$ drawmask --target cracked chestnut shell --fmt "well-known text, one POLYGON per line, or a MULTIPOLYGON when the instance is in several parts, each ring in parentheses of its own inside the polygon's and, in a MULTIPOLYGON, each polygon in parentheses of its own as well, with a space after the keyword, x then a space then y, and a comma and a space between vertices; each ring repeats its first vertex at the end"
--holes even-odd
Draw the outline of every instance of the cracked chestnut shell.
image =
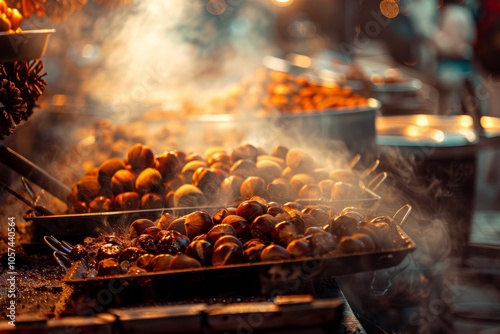
POLYGON ((247 238, 251 236, 250 227, 250 223, 244 218, 238 215, 227 215, 222 222, 222 224, 226 224, 231 226, 235 230, 236 234, 239 238, 247 238))
POLYGON ((237 235, 236 231, 235 230, 231 225, 227 224, 220 224, 212 227, 206 234, 205 239, 213 245, 214 245, 217 240, 222 237, 226 235, 230 235, 236 237, 237 235))
POLYGON ((129 228, 129 234, 131 237, 138 236, 142 235, 147 228, 153 226, 155 226, 155 224, 152 220, 144 218, 140 218, 133 221, 129 228))
POLYGON ((156 209, 163 208, 165 205, 165 198, 163 195, 156 193, 147 193, 142 196, 141 201, 141 208, 144 209, 156 209))
POLYGON ((298 238, 298 233, 296 228, 294 224, 288 221, 282 221, 274 226, 271 232, 272 241, 276 244, 286 247, 290 242, 298 238))
POLYGON ((244 259, 242 248, 238 245, 229 241, 228 243, 224 243, 219 246, 215 248, 212 256, 212 263, 214 267, 218 267, 232 264, 236 264, 243 263, 244 259))
POLYGON ((94 198, 89 204, 88 208, 89 212, 108 212, 113 210, 113 201, 109 198, 103 196, 99 196, 99 197, 94 198))
POLYGON ((190 243, 190 239, 186 236, 174 230, 171 230, 161 238, 158 242, 156 246, 158 253, 166 254, 170 254, 174 255, 180 252, 184 252, 186 248, 190 243))
POLYGON ((140 249, 136 247, 127 247, 121 251, 118 257, 118 262, 127 261, 132 262, 136 261, 139 257, 145 253, 145 251, 140 249))
POLYGON ((250 226, 251 233, 253 237, 263 240, 271 240, 271 233, 273 229, 279 221, 275 217, 268 214, 264 214, 254 219, 250 226))
POLYGON ((96 259, 99 261, 104 259, 111 258, 117 259, 122 250, 122 247, 118 245, 111 243, 106 243, 99 248, 97 252, 96 259))
POLYGON ((211 263, 213 251, 213 245, 209 242, 205 240, 197 240, 191 242, 186 249, 185 254, 195 259, 205 266, 209 266, 211 263))
POLYGON ((136 262, 136 265, 140 268, 147 270, 148 266, 151 261, 155 256, 155 255, 147 253, 145 254, 140 255, 136 262))
POLYGON ((122 272, 120 265, 119 267, 119 262, 114 258, 106 258, 104 259, 99 261, 97 266, 98 276, 113 276, 120 275, 122 272))

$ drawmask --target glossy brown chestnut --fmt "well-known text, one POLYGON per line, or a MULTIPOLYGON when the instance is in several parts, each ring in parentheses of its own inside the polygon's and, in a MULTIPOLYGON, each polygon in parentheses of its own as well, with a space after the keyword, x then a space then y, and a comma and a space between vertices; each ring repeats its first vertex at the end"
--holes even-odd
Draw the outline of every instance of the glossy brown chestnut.
POLYGON ((167 230, 174 230, 184 235, 187 235, 186 228, 184 224, 186 220, 186 217, 184 216, 182 217, 180 217, 171 222, 167 228, 167 230))
POLYGON ((212 215, 212 220, 215 226, 216 225, 221 224, 225 217, 227 217, 229 214, 228 210, 226 208, 222 208, 218 210, 212 215))
POLYGON ((118 257, 118 261, 120 262, 125 261, 133 262, 137 260, 141 255, 145 254, 145 251, 139 248, 135 247, 127 247, 121 251, 118 257))
POLYGON ((250 229, 250 223, 244 218, 238 215, 229 215, 224 218, 224 219, 222 223, 225 224, 229 225, 233 227, 235 231, 237 236, 240 238, 247 238, 251 236, 250 229))
POLYGON ((164 194, 164 187, 162 177, 160 173, 157 169, 153 168, 146 168, 138 175, 135 184, 136 190, 140 196, 142 196, 148 193, 153 193, 164 194))
POLYGON ((232 165, 229 172, 230 175, 236 175, 241 177, 245 179, 250 176, 254 176, 257 175, 257 170, 256 163, 252 161, 245 159, 241 160, 239 160, 232 165))
POLYGON ((215 243, 213 244, 214 248, 214 249, 219 247, 220 245, 228 243, 233 243, 237 245, 242 249, 243 249, 243 244, 241 241, 241 240, 234 236, 230 235, 226 235, 217 239, 215 243))
POLYGON ((142 196, 141 201, 141 209, 157 209, 165 207, 165 198, 163 195, 156 193, 147 193, 142 196))
POLYGON ((104 259, 99 261, 97 266, 98 276, 114 276, 119 275, 122 273, 121 268, 118 261, 114 258, 106 258, 104 259))
POLYGON ((253 222, 253 220, 257 217, 266 213, 267 211, 267 206, 264 204, 258 201, 254 200, 245 200, 238 205, 236 209, 236 214, 244 218, 249 222, 253 222))
POLYGON ((223 180, 220 186, 221 187, 221 191, 225 200, 229 203, 235 202, 238 197, 239 199, 240 193, 240 188, 243 181, 243 177, 236 175, 230 175, 223 180))
POLYGON ((271 160, 260 160, 256 162, 257 171, 257 175, 263 179, 266 183, 266 184, 271 182, 275 179, 280 177, 281 175, 282 169, 280 165, 276 162, 271 160))
POLYGON ((176 218, 177 217, 172 214, 173 213, 165 212, 155 221, 155 225, 163 229, 167 229, 168 227, 176 218))
POLYGON ((245 159, 255 162, 259 153, 256 147, 250 144, 243 144, 233 148, 231 152, 231 160, 233 164, 240 160, 245 159))
POLYGON ((161 174, 164 181, 168 181, 172 179, 177 176, 181 172, 183 164, 176 155, 172 152, 164 152, 156 156, 156 168, 161 174))
POLYGON ((192 184, 200 189, 208 200, 213 200, 218 197, 220 186, 221 181, 216 173, 210 169, 206 167, 198 167, 194 172, 192 176, 192 184))
POLYGON ((212 219, 209 213, 203 210, 199 210, 194 212, 187 215, 184 224, 186 231, 186 235, 191 239, 201 234, 205 234, 209 232, 214 226, 212 219))
POLYGON ((214 250, 212 258, 212 263, 214 267, 218 267, 233 264, 238 264, 243 262, 244 260, 242 248, 238 245, 230 242, 231 243, 226 243, 222 244, 216 248, 214 250))
POLYGON ((167 254, 160 254, 155 256, 154 256, 150 261, 147 267, 147 271, 152 272, 156 272, 169 270, 170 266, 171 263, 174 257, 173 255, 167 254))
POLYGON ((202 267, 201 263, 197 260, 185 254, 181 253, 179 253, 174 256, 170 264, 170 270, 180 270, 185 269, 200 268, 202 267))
POLYGON ((152 236, 148 234, 142 234, 137 237, 136 242, 137 245, 148 253, 152 254, 156 254, 157 250, 156 249, 156 242, 155 237, 152 236))
POLYGON ((175 207, 199 207, 204 206, 207 202, 206 198, 202 191, 198 188, 190 184, 184 184, 178 188, 174 193, 173 200, 175 207))
POLYGON ((148 266, 151 261, 155 256, 155 255, 147 253, 145 254, 143 254, 137 259, 136 264, 138 267, 143 269, 147 270, 148 266))
POLYGON ((303 199, 318 199, 322 198, 322 192, 320 187, 316 184, 306 184, 299 190, 298 194, 298 198, 303 199))
POLYGON ((311 235, 309 240, 314 257, 322 256, 326 254, 331 252, 336 249, 338 245, 337 241, 333 235, 325 231, 327 233, 315 233, 311 235))
POLYGON ((263 240, 271 240, 271 232, 279 221, 275 217, 268 214, 263 214, 263 215, 256 217, 253 221, 250 226, 251 233, 253 237, 263 240))
POLYGON ((111 179, 110 184, 113 195, 115 196, 121 193, 134 191, 135 187, 135 176, 130 170, 122 169, 115 172, 111 179))
POLYGON ((101 194, 101 186, 96 175, 86 175, 79 180, 76 184, 77 194, 77 200, 82 201, 88 203, 93 199, 101 194))
POLYGON ((265 262, 270 261, 278 261, 287 260, 291 259, 291 256, 289 252, 283 247, 279 245, 275 244, 270 244, 263 249, 261 253, 261 261, 265 262))
POLYGON ((121 159, 117 158, 112 158, 105 161, 99 166, 98 173, 98 179, 99 183, 103 186, 110 186, 111 182, 111 179, 115 173, 119 170, 125 170, 125 165, 121 159))
POLYGON ((298 233, 296 228, 294 224, 288 221, 282 221, 275 225, 271 232, 272 241, 276 244, 286 247, 290 242, 298 238, 298 233))
POLYGON ((99 248, 97 252, 96 259, 99 261, 104 259, 111 258, 117 259, 123 248, 115 244, 110 243, 106 243, 99 248))
POLYGON ((266 182, 261 177, 255 176, 249 176, 243 181, 240 187, 240 193, 241 197, 245 199, 249 199, 255 196, 263 196, 266 189, 266 182))
POLYGON ((89 207, 89 212, 109 212, 113 210, 113 201, 109 198, 103 196, 99 196, 95 198, 89 203, 88 209, 89 207))
POLYGON ((220 224, 212 227, 206 234, 206 240, 212 244, 213 246, 217 240, 223 236, 227 235, 231 235, 232 236, 237 237, 237 234, 235 230, 231 225, 227 224, 220 224))
POLYGON ((143 234, 147 227, 155 226, 155 224, 152 220, 144 218, 140 218, 133 221, 129 228, 129 234, 132 238, 139 235, 143 234))
POLYGON ((338 215, 331 219, 329 229, 330 233, 334 234, 336 237, 341 238, 345 236, 349 236, 357 232, 358 226, 358 221, 354 218, 346 214, 342 215, 338 215))
POLYGON ((269 200, 278 202, 279 203, 285 203, 296 199, 294 194, 293 194, 291 186, 289 180, 280 177, 275 179, 271 182, 267 184, 266 189, 266 196, 269 200))
POLYGON ((126 192, 124 193, 118 194, 114 199, 113 203, 113 207, 115 211, 138 210, 140 207, 140 200, 139 195, 135 192, 126 192))
POLYGON ((205 240, 197 240, 191 242, 186 249, 185 254, 195 259, 205 266, 209 266, 211 263, 213 251, 213 245, 209 242, 205 240))
POLYGON ((313 257, 313 252, 310 245, 309 241, 307 238, 301 237, 303 238, 296 239, 291 241, 288 245, 286 249, 290 254, 292 258, 299 259, 313 257))
POLYGON ((130 148, 127 154, 125 163, 130 165, 134 171, 141 171, 146 168, 155 167, 155 158, 154 154, 151 149, 147 146, 139 143, 137 143, 130 148))

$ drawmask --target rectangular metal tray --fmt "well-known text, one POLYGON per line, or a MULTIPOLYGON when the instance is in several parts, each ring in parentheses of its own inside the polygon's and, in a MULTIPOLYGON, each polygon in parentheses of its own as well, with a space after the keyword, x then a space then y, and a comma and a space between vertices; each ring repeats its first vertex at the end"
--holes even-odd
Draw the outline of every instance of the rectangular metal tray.
MULTIPOLYGON (((224 206, 208 206, 204 207, 168 208, 141 210, 104 212, 98 213, 71 214, 67 214, 40 216, 35 216, 33 212, 29 211, 24 217, 25 221, 34 223, 51 233, 60 236, 73 237, 94 235, 104 232, 110 233, 114 232, 127 231, 129 226, 135 219, 142 218, 146 218, 154 220, 160 217, 163 213, 168 212, 178 216, 181 216, 197 210, 205 210, 212 214, 224 206)), ((330 201, 308 200, 296 200, 300 203, 304 204, 321 204, 330 206, 334 209, 339 210, 349 206, 353 206, 366 209, 371 207, 382 198, 373 191, 368 188, 362 188, 362 194, 358 197, 354 199, 346 199, 330 201)))
MULTIPOLYGON (((402 245, 396 249, 307 259, 240 264, 221 267, 211 267, 150 273, 138 275, 122 275, 110 277, 86 277, 87 267, 81 262, 74 262, 64 279, 65 283, 73 287, 75 292, 89 296, 97 296, 104 294, 102 307, 114 306, 156 304, 160 302, 191 299, 195 301, 199 298, 250 296, 271 296, 291 294, 317 293, 326 280, 339 276, 391 268, 400 264, 407 255, 416 249, 416 245, 404 231, 398 227, 402 245)), ((99 303, 99 298, 95 298, 92 302, 99 303)))

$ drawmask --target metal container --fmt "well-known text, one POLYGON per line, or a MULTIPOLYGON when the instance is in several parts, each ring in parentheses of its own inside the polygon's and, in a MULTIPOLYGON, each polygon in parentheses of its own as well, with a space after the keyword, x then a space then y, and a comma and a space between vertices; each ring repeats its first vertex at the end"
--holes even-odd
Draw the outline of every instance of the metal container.
POLYGON ((0 33, 0 62, 7 62, 39 59, 44 55, 50 35, 56 31, 53 29, 39 29, 35 30, 28 30, 14 33, 6 32, 0 33))

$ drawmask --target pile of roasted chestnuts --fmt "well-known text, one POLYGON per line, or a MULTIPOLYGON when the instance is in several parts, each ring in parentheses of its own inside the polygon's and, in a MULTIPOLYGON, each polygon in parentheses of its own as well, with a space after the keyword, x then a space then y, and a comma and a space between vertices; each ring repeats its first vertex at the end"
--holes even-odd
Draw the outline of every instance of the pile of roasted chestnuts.
POLYGON ((204 210, 197 210, 179 217, 166 212, 155 221, 144 218, 137 219, 131 223, 128 234, 124 236, 101 236, 91 239, 87 238, 85 243, 75 246, 70 253, 70 259, 74 261, 84 259, 89 266, 94 268, 95 275, 104 276, 125 274, 130 275, 152 272, 210 267, 217 267, 247 263, 281 261, 336 256, 345 254, 364 253, 398 249, 406 244, 401 236, 396 223, 393 218, 362 211, 353 207, 347 207, 339 212, 334 212, 331 208, 321 205, 305 205, 295 202, 291 202, 281 205, 256 197, 245 201, 234 207, 224 207, 211 214, 204 210))
POLYGON ((251 144, 242 144, 229 151, 220 147, 212 147, 203 154, 193 153, 186 153, 176 150, 155 154, 147 145, 135 144, 128 151, 124 159, 116 158, 107 159, 99 166, 89 171, 73 185, 67 201, 69 213, 101 212, 179 207, 197 207, 219 205, 234 205, 255 196, 281 204, 299 199, 313 199, 338 200, 355 199, 363 194, 358 172, 347 167, 331 169, 322 165, 305 150, 278 145, 268 152, 251 144))

